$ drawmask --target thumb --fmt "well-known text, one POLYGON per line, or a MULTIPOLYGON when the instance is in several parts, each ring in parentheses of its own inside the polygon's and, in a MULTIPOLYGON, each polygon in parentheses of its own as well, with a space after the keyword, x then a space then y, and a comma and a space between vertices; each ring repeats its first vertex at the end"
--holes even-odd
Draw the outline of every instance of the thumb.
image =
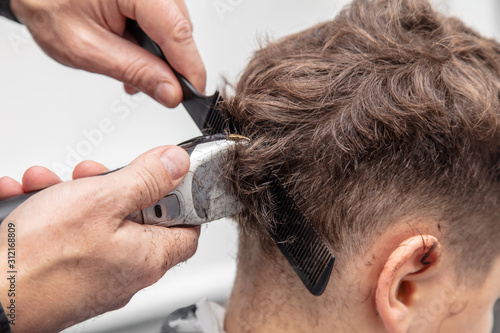
POLYGON ((143 209, 152 205, 165 196, 181 183, 189 168, 190 162, 189 156, 186 151, 177 146, 165 146, 150 150, 137 158, 127 166, 116 172, 106 175, 111 183, 109 187, 113 189, 117 211, 118 218, 122 219, 130 213, 137 210, 143 209))

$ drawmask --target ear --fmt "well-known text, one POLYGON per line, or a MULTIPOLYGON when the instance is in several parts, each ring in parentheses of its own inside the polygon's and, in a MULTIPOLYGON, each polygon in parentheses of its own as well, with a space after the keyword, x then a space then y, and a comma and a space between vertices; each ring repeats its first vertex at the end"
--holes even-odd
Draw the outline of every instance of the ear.
POLYGON ((432 296, 427 294, 432 292, 435 288, 429 288, 438 277, 442 266, 442 251, 440 242, 436 237, 429 235, 419 235, 410 238, 401 243, 392 253, 386 262, 378 280, 376 292, 376 307, 387 331, 391 333, 406 332, 410 326, 412 318, 417 311, 416 307, 423 304, 415 300, 424 300, 432 296))

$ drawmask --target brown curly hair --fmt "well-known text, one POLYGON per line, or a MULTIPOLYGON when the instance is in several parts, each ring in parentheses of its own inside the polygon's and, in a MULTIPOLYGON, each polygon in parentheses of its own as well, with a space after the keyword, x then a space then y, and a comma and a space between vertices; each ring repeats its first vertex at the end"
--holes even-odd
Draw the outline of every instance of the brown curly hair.
POLYGON ((269 221, 269 184, 263 181, 269 169, 277 174, 301 208, 338 257, 355 255, 387 227, 408 217, 425 218, 440 224, 443 240, 461 259, 461 270, 483 272, 500 252, 500 140, 500 89, 500 43, 481 36, 457 19, 438 14, 426 0, 355 0, 333 20, 269 44, 257 51, 239 80, 233 98, 227 100, 222 107, 238 123, 244 134, 252 138, 251 144, 238 150, 228 173, 234 184, 234 189, 247 210, 240 219, 241 237, 270 246, 264 227, 269 221))

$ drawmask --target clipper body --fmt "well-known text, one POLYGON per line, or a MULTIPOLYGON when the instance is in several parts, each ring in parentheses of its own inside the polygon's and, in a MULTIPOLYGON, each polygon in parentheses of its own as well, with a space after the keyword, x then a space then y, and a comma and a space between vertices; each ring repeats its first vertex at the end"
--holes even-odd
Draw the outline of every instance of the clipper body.
POLYGON ((242 208, 235 196, 230 193, 229 185, 223 172, 223 164, 228 159, 228 154, 237 142, 231 138, 227 139, 225 135, 212 135, 199 137, 180 144, 189 154, 191 158, 190 168, 187 175, 178 187, 152 206, 130 214, 127 218, 135 222, 169 227, 183 225, 198 225, 234 215, 241 212, 242 208))

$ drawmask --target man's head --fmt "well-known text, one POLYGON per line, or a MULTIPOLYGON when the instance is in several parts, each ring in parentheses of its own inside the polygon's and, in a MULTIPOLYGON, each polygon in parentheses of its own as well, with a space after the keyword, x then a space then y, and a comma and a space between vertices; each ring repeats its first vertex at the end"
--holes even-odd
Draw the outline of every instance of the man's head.
POLYGON ((240 220, 241 238, 237 283, 233 299, 259 284, 273 285, 265 290, 275 297, 287 297, 286 305, 302 300, 301 312, 316 318, 319 312, 310 312, 313 306, 327 306, 346 321, 352 311, 380 317, 369 324, 375 329, 378 323, 393 331, 415 326, 451 329, 450 322, 459 323, 463 312, 471 313, 471 307, 485 309, 500 295, 500 285, 491 285, 492 275, 499 274, 500 228, 500 44, 480 36, 457 20, 437 14, 425 0, 359 0, 350 5, 334 20, 270 44, 256 53, 237 85, 235 97, 226 104, 227 109, 253 141, 248 148, 239 150, 231 177, 236 183, 236 191, 248 210, 240 220), (338 259, 324 296, 315 299, 294 280, 293 272, 282 259, 262 227, 269 222, 269 187, 261 181, 270 170, 276 173, 338 259), (441 308, 425 311, 436 298, 441 308), (465 298, 472 289, 479 300, 465 298), (291 290, 292 299, 276 289, 291 290), (258 280, 264 277, 273 278, 273 282, 258 280))

